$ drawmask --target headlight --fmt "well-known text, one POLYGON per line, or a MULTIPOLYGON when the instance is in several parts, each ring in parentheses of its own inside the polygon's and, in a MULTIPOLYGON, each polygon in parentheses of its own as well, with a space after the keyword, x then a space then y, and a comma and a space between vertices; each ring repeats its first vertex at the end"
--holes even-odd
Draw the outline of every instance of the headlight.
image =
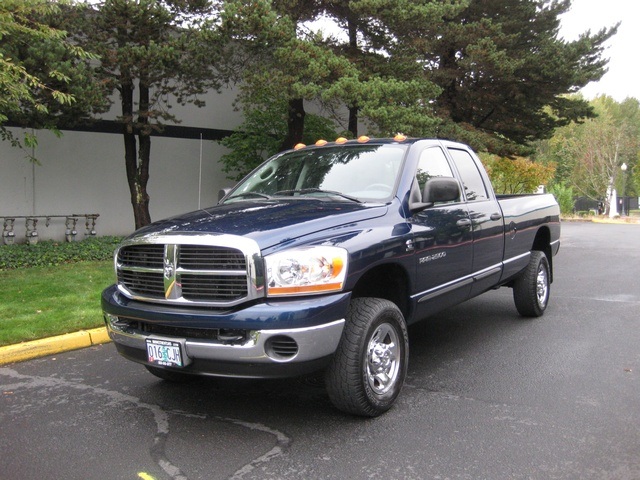
POLYGON ((346 250, 337 247, 319 246, 313 247, 288 250, 265 257, 267 276, 267 296, 299 295, 330 292, 342 290, 346 276, 348 257, 346 250))

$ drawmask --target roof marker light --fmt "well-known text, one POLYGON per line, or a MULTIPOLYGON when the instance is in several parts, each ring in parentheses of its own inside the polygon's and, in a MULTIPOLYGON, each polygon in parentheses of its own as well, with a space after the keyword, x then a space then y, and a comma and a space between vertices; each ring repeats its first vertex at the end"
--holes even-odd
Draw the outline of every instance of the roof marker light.
POLYGON ((343 137, 340 137, 335 140, 336 145, 337 144, 343 144, 347 142, 348 141, 347 139, 343 137))
POLYGON ((399 133, 395 135, 394 140, 400 142, 405 141, 407 138, 407 136, 403 134, 399 133))
POLYGON ((299 143, 294 146, 294 150, 298 150, 303 148, 307 146, 306 145, 302 143, 299 143))
POLYGON ((323 139, 319 139, 315 144, 317 146, 323 146, 327 144, 328 143, 327 141, 323 139))
POLYGON ((357 141, 360 143, 365 143, 369 141, 371 139, 367 136, 363 135, 359 137, 357 141))

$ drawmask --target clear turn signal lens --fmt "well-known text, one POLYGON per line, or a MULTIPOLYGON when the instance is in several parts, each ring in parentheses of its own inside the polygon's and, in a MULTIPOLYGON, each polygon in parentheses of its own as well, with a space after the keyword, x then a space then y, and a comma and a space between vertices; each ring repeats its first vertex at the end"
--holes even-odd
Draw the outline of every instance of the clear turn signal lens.
POLYGON ((324 247, 320 246, 307 248, 289 250, 265 257, 267 276, 267 292, 268 296, 300 295, 338 291, 342 290, 346 276, 347 258, 348 258, 346 250, 336 247, 324 247))

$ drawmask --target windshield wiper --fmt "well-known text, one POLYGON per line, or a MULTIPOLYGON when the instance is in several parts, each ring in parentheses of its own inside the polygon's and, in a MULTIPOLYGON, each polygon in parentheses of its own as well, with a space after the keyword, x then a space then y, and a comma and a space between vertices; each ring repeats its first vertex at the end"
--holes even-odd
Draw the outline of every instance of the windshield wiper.
POLYGON ((266 199, 270 199, 274 198, 270 196, 269 195, 257 192, 243 192, 234 195, 226 199, 229 200, 238 198, 249 197, 257 197, 266 199))
POLYGON ((285 190, 279 191, 274 193, 274 195, 292 195, 297 193, 304 195, 304 194, 321 193, 341 197, 348 200, 358 203, 363 203, 362 201, 356 198, 340 192, 336 191, 319 189, 320 188, 306 188, 304 189, 299 189, 285 190))

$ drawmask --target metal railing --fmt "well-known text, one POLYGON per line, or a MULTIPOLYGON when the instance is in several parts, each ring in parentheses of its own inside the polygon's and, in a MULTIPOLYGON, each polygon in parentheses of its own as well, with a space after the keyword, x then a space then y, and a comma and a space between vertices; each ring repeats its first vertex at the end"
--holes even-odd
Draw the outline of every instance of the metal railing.
POLYGON ((49 227, 52 219, 65 218, 65 241, 70 242, 75 241, 78 234, 77 227, 78 222, 84 219, 85 230, 84 234, 86 238, 96 236, 96 221, 100 214, 69 214, 67 215, 56 215, 0 216, 3 221, 3 226, 2 237, 4 245, 9 245, 14 243, 16 239, 16 234, 15 229, 17 220, 24 220, 25 228, 25 237, 28 244, 32 245, 37 244, 39 239, 38 228, 39 221, 44 220, 45 227, 49 227))

